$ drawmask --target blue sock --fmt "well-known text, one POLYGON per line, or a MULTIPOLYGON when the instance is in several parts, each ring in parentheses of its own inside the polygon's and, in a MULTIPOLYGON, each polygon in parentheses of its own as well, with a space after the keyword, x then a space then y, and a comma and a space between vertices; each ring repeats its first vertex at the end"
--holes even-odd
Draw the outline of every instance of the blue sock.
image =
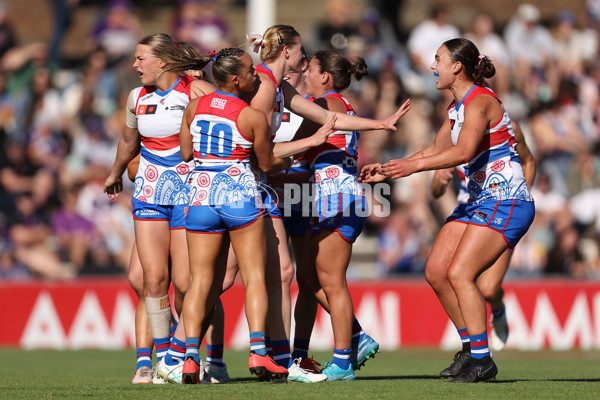
POLYGON ((308 357, 308 352, 310 340, 300 339, 294 338, 294 349, 292 354, 292 358, 295 359, 299 358, 303 359, 307 359, 308 357))
POLYGON ((224 346, 223 344, 217 345, 211 345, 207 344, 207 355, 206 359, 207 363, 221 367, 223 366, 223 350, 224 346))
POLYGON ((488 344, 488 340, 487 331, 482 332, 484 333, 470 336, 471 357, 475 359, 481 359, 485 357, 490 355, 488 344))
POLYGON ((260 331, 250 332, 250 350, 261 356, 266 356, 267 352, 265 344, 265 333, 260 331))
POLYGON ((462 328, 464 329, 458 329, 457 331, 461 339, 462 347, 462 351, 466 351, 470 350, 470 339, 466 328, 462 328))
POLYGON ((365 333, 362 328, 356 317, 354 317, 352 329, 352 333, 351 344, 352 349, 356 351, 365 333))
POLYGON ((336 364, 337 366, 343 370, 347 370, 350 365, 350 355, 352 351, 351 347, 343 349, 338 349, 334 348, 334 353, 333 357, 332 364, 336 364))
POLYGON ((289 368, 292 364, 292 360, 290 350, 290 344, 289 340, 280 340, 272 342, 273 349, 272 356, 273 360, 279 365, 285 368, 289 368))
POLYGON ((200 339, 196 337, 196 338, 192 337, 192 338, 187 337, 189 338, 186 338, 185 349, 185 358, 186 360, 191 357, 199 366, 200 363, 200 357, 199 353, 200 339))
POLYGON ((180 340, 173 336, 171 339, 170 346, 165 357, 165 364, 171 366, 176 365, 183 361, 186 351, 186 343, 180 340))
POLYGON ((151 368, 152 368, 152 349, 148 348, 138 348, 136 352, 137 358, 136 370, 144 366, 151 368))
POLYGON ((157 359, 157 362, 159 362, 165 357, 170 346, 170 339, 169 337, 166 337, 162 338, 153 338, 154 345, 157 359))
POLYGON ((170 328, 170 338, 173 338, 174 335, 178 325, 178 323, 176 320, 170 328))
POLYGON ((492 313, 494 318, 498 318, 505 314, 505 306, 503 302, 501 306, 498 310, 493 310, 492 308, 492 313))

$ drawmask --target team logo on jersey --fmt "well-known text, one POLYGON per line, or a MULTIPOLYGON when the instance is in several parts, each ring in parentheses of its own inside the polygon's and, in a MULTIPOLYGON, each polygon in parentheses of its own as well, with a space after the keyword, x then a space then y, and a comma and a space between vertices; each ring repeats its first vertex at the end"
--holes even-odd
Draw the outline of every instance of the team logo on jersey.
POLYGON ((139 105, 137 115, 148 115, 155 114, 157 109, 157 105, 156 104, 153 104, 149 105, 139 105))
POLYGON ((333 179, 338 177, 339 175, 340 174, 338 169, 333 167, 326 169, 326 174, 328 178, 333 179))
POLYGON ((284 112, 282 115, 282 122, 290 122, 290 112, 284 112))
POLYGON ((497 160, 497 161, 493 163, 491 167, 492 171, 497 172, 502 171, 505 167, 505 162, 502 160, 497 160))

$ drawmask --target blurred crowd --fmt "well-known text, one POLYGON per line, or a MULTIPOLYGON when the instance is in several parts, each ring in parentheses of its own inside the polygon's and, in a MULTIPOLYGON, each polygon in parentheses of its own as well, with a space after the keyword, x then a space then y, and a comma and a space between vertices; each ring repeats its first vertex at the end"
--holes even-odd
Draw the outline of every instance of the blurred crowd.
MULTIPOLYGON (((366 60, 370 76, 354 84, 344 93, 360 117, 385 118, 406 98, 412 98, 412 110, 400 120, 398 132, 361 132, 359 163, 364 164, 409 156, 432 142, 451 102, 449 93, 438 92, 429 66, 439 45, 449 37, 468 36, 494 63, 497 75, 488 83, 499 95, 512 118, 519 122, 538 165, 537 177, 532 191, 536 202, 536 220, 515 250, 508 277, 538 277, 552 275, 600 278, 600 72, 599 51, 600 1, 588 1, 585 24, 572 10, 561 9, 545 19, 533 4, 520 4, 507 24, 500 26, 491 15, 477 13, 468 30, 461 30, 453 23, 451 9, 432 5, 429 17, 404 32, 384 8, 366 7, 357 19, 352 18, 354 3, 349 0, 328 0, 323 15, 310 32, 302 32, 307 53, 329 47, 366 60)), ((135 8, 126 0, 112 0, 85 38, 88 55, 77 65, 64 66, 56 45, 69 25, 58 26, 71 7, 78 7, 76 0, 55 8, 57 25, 50 43, 18 43, 8 7, 0 1, 0 278, 70 278, 83 275, 122 274, 127 270, 133 239, 133 224, 130 211, 131 184, 115 202, 103 194, 103 182, 114 159, 116 146, 125 126, 124 105, 129 91, 140 83, 131 66, 136 42, 146 34, 135 8)), ((375 248, 369 250, 378 258, 370 273, 373 278, 422 274, 433 241, 445 219, 456 205, 456 190, 450 190, 437 201, 430 194, 431 173, 421 173, 391 183, 390 201, 390 217, 370 216, 363 235, 377 238, 375 248)), ((226 16, 218 13, 213 0, 180 0, 174 18, 164 30, 178 40, 190 42, 202 52, 242 43, 243 39, 234 40, 226 16)))

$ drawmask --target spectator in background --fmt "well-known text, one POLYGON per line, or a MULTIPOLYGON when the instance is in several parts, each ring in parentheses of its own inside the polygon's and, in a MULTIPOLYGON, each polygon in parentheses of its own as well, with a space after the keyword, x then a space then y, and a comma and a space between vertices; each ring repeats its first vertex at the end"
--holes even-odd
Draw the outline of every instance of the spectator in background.
POLYGON ((55 210, 51 217, 51 226, 52 232, 57 239, 58 253, 62 260, 73 264, 78 271, 84 268, 86 257, 91 248, 92 241, 97 234, 93 223, 89 220, 77 212, 77 205, 78 189, 75 187, 65 187, 60 193, 61 206, 55 210))
POLYGON ((539 23, 541 15, 537 7, 527 2, 519 6, 516 13, 505 28, 504 35, 513 63, 513 73, 515 77, 517 90, 526 97, 529 102, 535 104, 539 101, 548 101, 557 96, 559 77, 556 65, 557 53, 553 39, 548 29, 539 23))
POLYGON ((14 245, 14 254, 17 261, 24 264, 38 276, 52 278, 72 278, 75 274, 75 270, 71 265, 62 262, 56 255, 50 246, 51 242, 51 238, 49 228, 44 219, 42 209, 37 207, 31 194, 24 193, 17 196, 16 201, 16 213, 10 217, 8 222, 9 232, 8 230, 9 238, 14 245))
POLYGON ((419 233, 418 225, 404 207, 395 210, 390 217, 386 219, 378 235, 377 262, 377 268, 379 277, 386 277, 392 275, 423 273, 427 259, 428 253, 423 245, 423 238, 419 233))
POLYGON ((436 5, 431 11, 430 18, 422 22, 415 27, 410 34, 408 39, 407 46, 412 64, 413 68, 420 76, 421 82, 415 86, 410 86, 417 90, 417 86, 421 86, 421 91, 425 93, 428 98, 433 100, 439 99, 439 95, 435 87, 435 80, 431 78, 432 74, 429 67, 440 45, 446 40, 459 37, 461 32, 450 21, 450 15, 448 7, 444 5, 436 5))
POLYGON ((597 37, 591 31, 582 31, 577 28, 575 15, 572 11, 564 9, 557 14, 555 28, 553 32, 558 61, 558 65, 559 71, 562 77, 571 78, 576 78, 580 76, 584 73, 584 69, 587 63, 593 62, 597 52, 597 37))
POLYGON ((198 49, 201 54, 206 54, 211 50, 229 47, 230 43, 229 37, 230 32, 226 21, 218 12, 215 0, 181 0, 177 15, 173 26, 174 37, 179 41, 187 42, 192 44, 198 49))
POLYGON ((37 60, 45 58, 46 52, 46 45, 38 42, 32 43, 22 46, 18 46, 14 30, 8 20, 8 5, 4 2, 0 1, 0 70, 3 72, 14 72, 19 70, 31 60, 37 60))
POLYGON ((68 117, 73 118, 79 110, 84 92, 93 93, 93 98, 92 111, 96 114, 107 117, 113 114, 117 109, 117 101, 119 84, 116 73, 109 63, 108 53, 102 47, 98 47, 91 52, 86 58, 82 67, 70 72, 68 80, 63 90, 63 102, 66 113, 68 117))
POLYGON ((325 7, 325 20, 318 24, 316 28, 316 34, 318 43, 316 47, 324 49, 332 49, 344 52, 348 46, 348 41, 351 36, 357 36, 359 32, 356 24, 351 21, 352 2, 345 0, 327 0, 325 7))
POLYGON ((484 54, 493 60, 496 71, 496 75, 489 80, 490 87, 502 98, 509 94, 510 88, 510 76, 509 72, 510 58, 507 47, 502 37, 496 33, 493 19, 489 14, 481 13, 476 15, 471 27, 471 31, 465 34, 465 37, 472 41, 480 50, 484 54))
POLYGON ((89 40, 89 48, 103 47, 107 52, 111 62, 120 60, 134 52, 137 42, 141 37, 141 27, 139 19, 131 10, 131 2, 128 0, 111 0, 109 4, 107 13, 103 18, 99 20, 91 33, 89 40))
POLYGON ((26 265, 16 259, 14 252, 14 247, 8 240, 0 241, 0 279, 4 280, 9 279, 17 280, 18 279, 28 279, 32 278, 32 274, 26 265))
POLYGON ((65 124, 60 93, 52 86, 49 68, 41 67, 36 69, 33 79, 28 90, 21 93, 16 99, 16 133, 20 136, 16 139, 27 144, 27 150, 33 162, 40 166, 48 167, 52 171, 56 170, 62 159, 66 154, 67 150, 64 134, 65 124))
POLYGON ((568 196, 567 175, 573 161, 575 154, 585 150, 588 144, 584 135, 579 128, 576 120, 572 114, 566 112, 566 107, 557 99, 546 103, 532 115, 530 126, 535 146, 539 169, 552 177, 553 188, 564 196, 568 196))

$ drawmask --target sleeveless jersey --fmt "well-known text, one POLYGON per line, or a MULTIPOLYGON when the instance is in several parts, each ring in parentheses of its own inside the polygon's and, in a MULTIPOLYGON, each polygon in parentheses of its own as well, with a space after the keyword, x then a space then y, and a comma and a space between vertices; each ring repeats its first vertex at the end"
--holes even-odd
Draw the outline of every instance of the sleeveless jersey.
POLYGON ((136 99, 135 114, 137 121, 137 128, 141 136, 140 162, 134 185, 133 198, 147 203, 161 205, 186 205, 188 200, 187 187, 185 183, 192 165, 182 161, 179 142, 179 134, 184 111, 190 100, 190 85, 193 79, 189 77, 179 77, 172 87, 163 92, 159 91, 153 86, 137 87, 133 94, 136 99))
MULTIPOLYGON (((303 121, 303 117, 296 114, 284 107, 283 109, 281 126, 277 132, 274 133, 273 143, 291 142, 303 121)), ((294 157, 293 163, 288 173, 301 173, 310 171, 310 167, 307 160, 306 155, 302 154, 294 157)), ((306 98, 312 101, 315 99, 307 95, 306 98)))
MULTIPOLYGON (((358 174, 357 166, 359 131, 338 131, 332 133, 324 144, 309 150, 306 154, 313 171, 311 180, 315 185, 315 198, 341 193, 345 193, 358 196, 364 196, 363 189, 357 178, 358 174)), ((338 92, 332 91, 326 93, 321 97, 333 97, 342 101, 347 115, 357 116, 348 101, 338 92)))
POLYGON ((249 163, 253 147, 253 141, 245 137, 239 129, 237 124, 240 112, 249 105, 234 94, 218 91, 200 98, 190 128, 193 145, 195 167, 188 180, 189 186, 189 201, 191 206, 201 206, 208 205, 213 206, 227 204, 256 197, 257 191, 255 178, 250 168, 249 163))
POLYGON ((448 115, 451 122, 451 135, 453 144, 456 145, 464 122, 464 114, 465 108, 471 100, 480 95, 486 95, 494 97, 501 105, 503 112, 503 117, 486 131, 482 140, 472 159, 465 166, 466 184, 469 195, 468 204, 479 204, 492 199, 498 200, 517 199, 527 201, 533 201, 525 180, 519 157, 516 148, 516 142, 510 119, 499 98, 492 90, 481 86, 474 85, 467 93, 459 104, 453 102, 448 109, 448 115))
POLYGON ((276 90, 276 98, 272 121, 272 127, 271 140, 273 141, 276 133, 279 129, 281 125, 283 117, 284 101, 284 97, 282 89, 271 70, 263 63, 256 67, 256 72, 267 75, 270 80, 275 84, 276 90))

